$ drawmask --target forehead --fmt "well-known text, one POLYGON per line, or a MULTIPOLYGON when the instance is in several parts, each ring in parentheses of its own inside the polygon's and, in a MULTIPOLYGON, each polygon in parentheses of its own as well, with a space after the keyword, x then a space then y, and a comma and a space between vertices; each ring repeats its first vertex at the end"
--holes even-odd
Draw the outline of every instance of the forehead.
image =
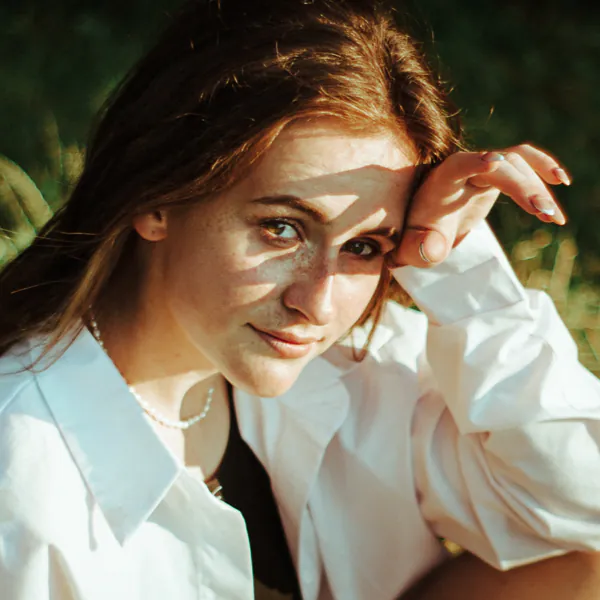
POLYGON ((322 120, 318 122, 297 124, 286 129, 279 135, 260 161, 248 181, 254 196, 279 195, 293 195, 309 201, 333 220, 349 210, 351 205, 360 205, 366 211, 389 214, 393 218, 402 217, 415 171, 415 160, 412 148, 391 134, 359 135, 349 132, 340 124, 332 120, 322 120))

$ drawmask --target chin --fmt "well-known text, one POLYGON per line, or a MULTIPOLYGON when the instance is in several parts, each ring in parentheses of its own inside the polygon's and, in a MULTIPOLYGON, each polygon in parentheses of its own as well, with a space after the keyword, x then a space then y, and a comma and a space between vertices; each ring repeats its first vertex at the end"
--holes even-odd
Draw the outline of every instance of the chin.
POLYGON ((245 387, 245 390, 253 395, 268 398, 272 398, 280 396, 289 391, 298 378, 299 372, 294 376, 283 377, 269 373, 265 373, 249 382, 245 387))
POLYGON ((268 398, 280 396, 285 393, 294 385, 306 363, 303 361, 302 365, 281 364, 277 364, 278 361, 273 364, 265 364, 257 365, 253 367, 249 365, 243 370, 238 367, 227 374, 227 378, 234 386, 239 388, 252 395, 262 397, 268 398))

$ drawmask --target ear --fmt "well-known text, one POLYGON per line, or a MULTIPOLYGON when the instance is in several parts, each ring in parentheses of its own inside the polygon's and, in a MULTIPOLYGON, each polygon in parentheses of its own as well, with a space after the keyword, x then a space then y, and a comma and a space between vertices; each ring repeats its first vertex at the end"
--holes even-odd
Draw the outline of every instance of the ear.
POLYGON ((167 212, 161 210, 135 216, 133 220, 133 227, 141 238, 147 241, 154 242, 164 240, 167 236, 167 212))

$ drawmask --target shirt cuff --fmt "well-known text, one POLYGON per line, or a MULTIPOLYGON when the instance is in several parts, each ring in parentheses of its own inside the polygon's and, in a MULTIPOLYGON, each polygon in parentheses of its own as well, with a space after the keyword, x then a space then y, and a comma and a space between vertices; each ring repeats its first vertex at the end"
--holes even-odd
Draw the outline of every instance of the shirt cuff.
POLYGON ((452 323, 487 312, 505 308, 526 300, 525 290, 518 280, 504 252, 487 223, 483 222, 470 232, 465 238, 450 254, 444 262, 431 268, 401 267, 392 271, 393 275, 431 322, 443 325, 452 323))

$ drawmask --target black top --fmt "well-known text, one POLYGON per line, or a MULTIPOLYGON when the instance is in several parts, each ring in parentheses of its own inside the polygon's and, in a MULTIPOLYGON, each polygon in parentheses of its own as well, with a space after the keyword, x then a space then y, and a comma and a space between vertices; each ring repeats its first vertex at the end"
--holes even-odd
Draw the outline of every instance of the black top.
POLYGON ((229 384, 230 430, 228 443, 221 463, 217 470, 207 483, 213 493, 241 512, 246 522, 249 536, 255 583, 255 600, 301 600, 298 582, 267 472, 240 434, 235 411, 231 387, 229 384))

